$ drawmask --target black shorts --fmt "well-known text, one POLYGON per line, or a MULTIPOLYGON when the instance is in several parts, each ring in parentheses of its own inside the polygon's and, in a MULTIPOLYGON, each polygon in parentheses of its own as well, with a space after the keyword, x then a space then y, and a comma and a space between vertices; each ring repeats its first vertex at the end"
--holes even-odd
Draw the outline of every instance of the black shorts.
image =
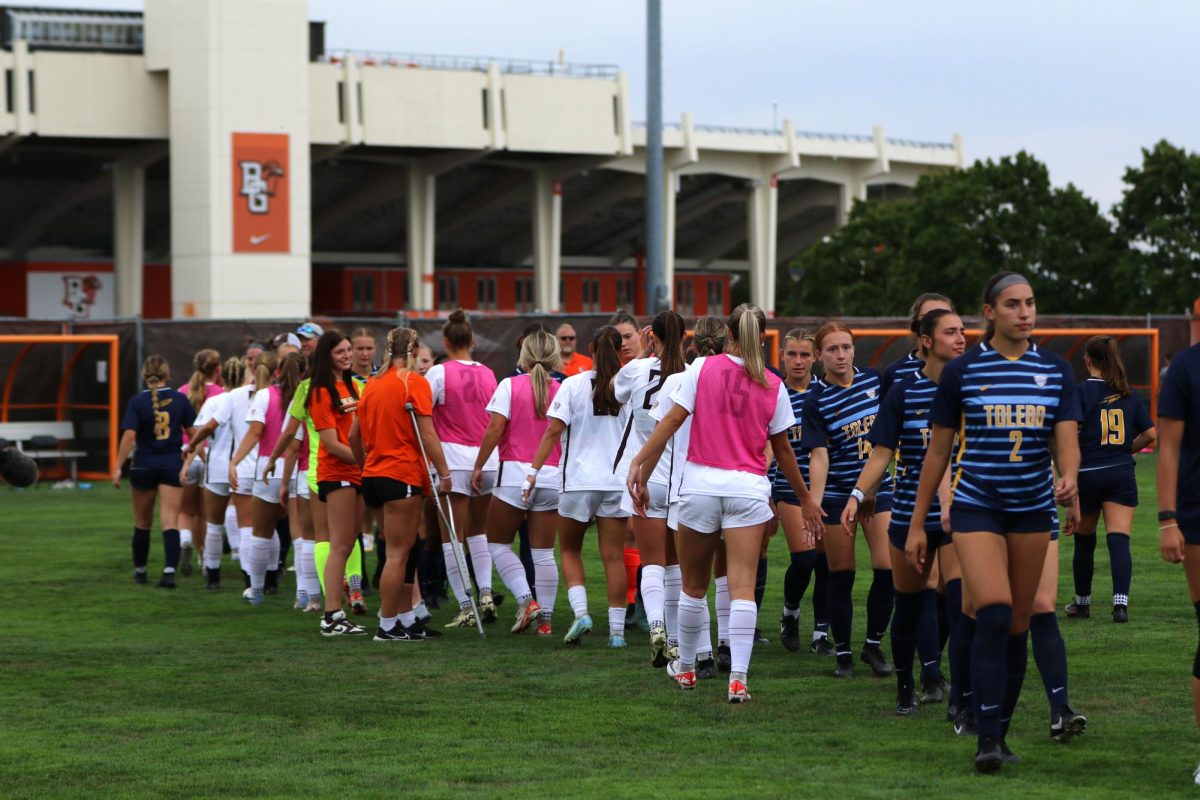
POLYGON ((140 462, 136 460, 129 473, 129 479, 132 486, 140 490, 153 490, 160 486, 181 487, 179 477, 183 461, 181 454, 172 454, 164 456, 157 456, 140 462))
MULTIPOLYGON (((1200 545, 1200 519, 1194 519, 1190 520, 1177 520, 1181 532, 1187 545, 1200 545)), ((1159 526, 1167 524, 1161 522, 1159 526)))
POLYGON ((955 534, 970 532, 989 532, 1003 535, 1008 534, 1051 532, 1058 531, 1054 511, 1021 512, 1017 513, 971 506, 952 504, 950 512, 952 529, 955 534))
POLYGON ((351 488, 358 494, 362 494, 362 489, 360 485, 347 481, 317 481, 318 499, 322 502, 328 502, 329 495, 335 491, 345 488, 351 488))
MULTIPOLYGON (((826 525, 840 525, 842 514, 849 499, 849 496, 832 496, 826 495, 822 501, 821 507, 827 513, 823 520, 826 525)), ((876 496, 875 513, 891 513, 893 506, 893 492, 887 491, 876 496)))
MULTIPOLYGON (((931 553, 940 547, 951 543, 951 537, 943 531, 939 525, 935 528, 927 527, 925 531, 928 539, 927 552, 931 553)), ((888 531, 889 542, 898 549, 903 551, 906 545, 909 529, 908 525, 889 524, 888 531)))
POLYGON ((388 502, 423 496, 423 487, 410 485, 387 477, 364 477, 362 484, 362 493, 365 503, 369 508, 378 509, 388 502))
POLYGON ((1139 499, 1135 471, 1133 465, 1093 470, 1079 473, 1078 486, 1081 513, 1086 514, 1096 513, 1101 510, 1103 503, 1110 502, 1129 507, 1137 507, 1139 499))

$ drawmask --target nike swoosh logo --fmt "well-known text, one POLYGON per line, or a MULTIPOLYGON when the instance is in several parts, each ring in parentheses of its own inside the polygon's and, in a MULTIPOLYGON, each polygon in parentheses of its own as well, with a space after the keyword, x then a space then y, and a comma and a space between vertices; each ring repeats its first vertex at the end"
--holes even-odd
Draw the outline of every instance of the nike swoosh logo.
POLYGON ((988 391, 991 387, 991 385, 984 385, 979 388, 979 392, 984 392, 988 391))
POLYGON ((923 415, 927 413, 927 410, 921 409, 923 410, 917 410, 915 415, 919 416, 923 415))
POLYGON ((252 235, 249 241, 252 246, 256 246, 261 244, 265 242, 270 238, 271 234, 264 234, 262 235, 252 235))
POLYGON ((981 704, 980 708, 981 712, 987 712, 998 709, 1000 707, 997 705, 991 705, 981 704))

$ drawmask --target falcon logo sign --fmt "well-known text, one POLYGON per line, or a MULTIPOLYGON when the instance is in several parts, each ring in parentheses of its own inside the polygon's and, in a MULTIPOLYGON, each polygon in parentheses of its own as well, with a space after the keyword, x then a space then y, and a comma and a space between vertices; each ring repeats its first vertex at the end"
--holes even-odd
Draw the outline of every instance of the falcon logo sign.
POLYGON ((67 309, 70 317, 76 319, 84 319, 89 318, 96 301, 97 292, 102 286, 100 278, 94 275, 63 275, 64 293, 62 303, 67 309))
POLYGON ((239 253, 290 252, 290 214, 288 169, 289 143, 287 134, 265 134, 233 133, 233 252, 239 253))

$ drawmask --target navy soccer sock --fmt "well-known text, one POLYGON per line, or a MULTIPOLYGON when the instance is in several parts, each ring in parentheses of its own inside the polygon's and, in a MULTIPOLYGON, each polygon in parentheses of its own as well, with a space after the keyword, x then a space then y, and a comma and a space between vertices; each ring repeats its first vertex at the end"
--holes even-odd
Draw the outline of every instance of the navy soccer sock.
POLYGON ((895 672, 899 690, 912 689, 914 685, 913 668, 913 659, 916 648, 924 593, 911 593, 896 591, 895 596, 895 611, 892 621, 892 638, 891 647, 895 672))
POLYGON ((150 546, 150 530, 142 528, 135 527, 133 531, 132 542, 132 553, 134 568, 143 572, 147 565, 150 546))
POLYGON ((814 624, 814 631, 828 635, 830 627, 830 573, 826 554, 822 552, 817 552, 814 570, 814 583, 812 599, 814 624))
POLYGON ((1095 534, 1088 535, 1076 534, 1074 538, 1073 569, 1075 592, 1077 598, 1090 598, 1094 573, 1094 555, 1097 538, 1095 534))
POLYGON ((755 591, 754 594, 756 606, 760 612, 766 587, 768 570, 768 561, 766 557, 761 557, 758 561, 757 567, 755 591))
POLYGON ((958 701, 960 708, 969 708, 974 709, 974 698, 971 666, 976 628, 975 619, 965 613, 961 613, 956 631, 957 642, 955 646, 956 651, 954 663, 955 667, 954 671, 959 687, 958 701))
POLYGON ((169 529, 162 531, 162 535, 164 548, 164 569, 174 571, 178 568, 181 555, 181 543, 180 532, 176 529, 169 529))
POLYGON ((886 632, 892 614, 894 591, 892 579, 892 573, 890 569, 874 569, 872 583, 869 589, 867 601, 867 632, 866 641, 870 644, 880 644, 886 632))
POLYGON ((829 578, 829 592, 830 620, 833 639, 838 656, 850 655, 850 642, 853 614, 852 593, 855 577, 855 570, 831 571, 829 578))
POLYGON ((961 578, 946 582, 944 600, 944 607, 946 619, 946 630, 948 650, 947 656, 950 674, 950 694, 949 703, 957 704, 961 696, 958 678, 958 666, 956 662, 959 638, 958 629, 961 612, 961 578))
POLYGON ((1008 606, 997 604, 978 609, 976 613, 976 627, 971 659, 971 678, 974 689, 974 702, 979 737, 1001 737, 1002 710, 1005 706, 1008 684, 1009 627, 1013 610, 1008 606))
MULTIPOLYGON (((938 593, 932 589, 926 589, 919 593, 920 603, 916 632, 916 645, 921 661, 921 678, 927 681, 937 679, 941 668, 941 656, 939 636, 938 603, 938 593)), ((896 607, 899 612, 899 593, 897 593, 896 607)))
POLYGON ((1054 611, 1032 615, 1030 621, 1030 633, 1032 637, 1034 659, 1043 682, 1050 708, 1050 717, 1053 722, 1061 705, 1069 705, 1067 659, 1065 646, 1054 611))
POLYGON ((784 582, 784 600, 786 609, 798 610, 811 579, 816 565, 817 557, 816 551, 811 550, 802 552, 790 554, 790 563, 785 573, 784 582))
POLYGON ((1029 632, 1025 631, 1021 633, 1009 636, 1007 642, 1006 662, 1007 668, 1003 712, 1001 720, 1002 729, 1000 734, 1006 736, 1018 701, 1027 669, 1029 632))
POLYGON ((1111 532, 1107 534, 1106 541, 1110 558, 1113 589, 1113 605, 1129 605, 1128 597, 1130 589, 1132 573, 1132 562, 1130 550, 1130 540, 1128 534, 1117 532, 1111 532))

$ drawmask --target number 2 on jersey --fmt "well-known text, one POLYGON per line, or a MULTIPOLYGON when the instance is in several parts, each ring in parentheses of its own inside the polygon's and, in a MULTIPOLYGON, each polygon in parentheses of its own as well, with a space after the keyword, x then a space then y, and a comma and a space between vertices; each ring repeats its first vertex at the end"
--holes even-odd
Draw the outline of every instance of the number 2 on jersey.
POLYGON ((1125 422, 1122 408, 1101 409, 1100 419, 1101 425, 1101 434, 1100 441, 1101 445, 1124 445, 1126 440, 1125 431, 1125 422))
POLYGON ((1009 440, 1014 443, 1010 456, 1010 462, 1019 462, 1023 461, 1023 457, 1019 453, 1020 448, 1023 441, 1023 432, 1019 430, 1014 430, 1010 432, 1009 440))
POLYGON ((660 370, 651 369, 649 372, 649 386, 646 390, 642 406, 644 410, 650 410, 653 406, 654 395, 661 389, 661 382, 657 380, 661 373, 660 370))

